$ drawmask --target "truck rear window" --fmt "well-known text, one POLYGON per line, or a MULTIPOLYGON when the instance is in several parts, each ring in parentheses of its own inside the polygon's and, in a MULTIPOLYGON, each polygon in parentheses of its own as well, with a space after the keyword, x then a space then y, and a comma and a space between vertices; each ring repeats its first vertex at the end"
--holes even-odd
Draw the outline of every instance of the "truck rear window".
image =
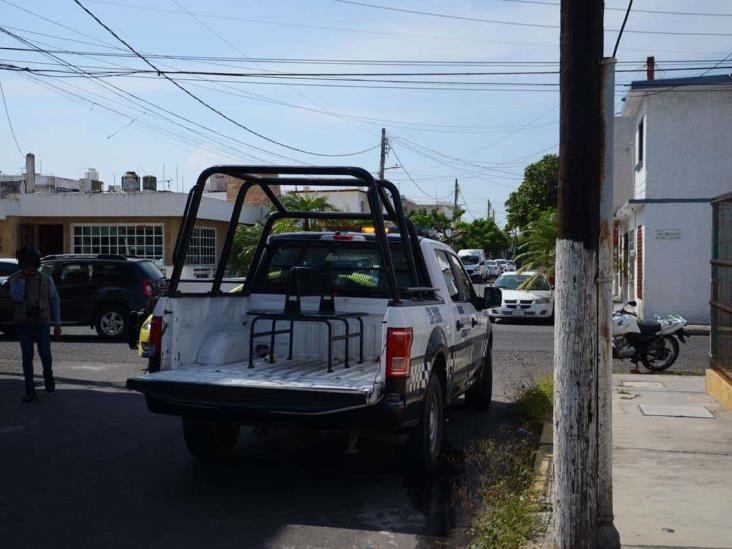
MULTIPOLYGON (((339 295, 352 296, 389 297, 389 287, 387 278, 381 262, 376 242, 309 241, 303 242, 275 241, 269 245, 251 291, 257 293, 286 293, 290 272, 293 267, 306 267, 320 270, 330 277, 334 291, 339 295)), ((413 285, 410 281, 402 246, 391 243, 391 249, 398 287, 405 288, 413 285)))

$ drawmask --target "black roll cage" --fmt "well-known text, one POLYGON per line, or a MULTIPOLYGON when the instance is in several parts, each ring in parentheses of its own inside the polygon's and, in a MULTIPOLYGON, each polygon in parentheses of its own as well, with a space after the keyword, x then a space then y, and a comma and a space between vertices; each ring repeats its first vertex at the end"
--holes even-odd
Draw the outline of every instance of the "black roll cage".
POLYGON ((258 186, 274 205, 274 210, 267 217, 244 284, 243 292, 237 295, 248 295, 251 290, 251 283, 257 276, 263 253, 275 222, 280 219, 367 220, 372 222, 379 253, 387 278, 391 300, 397 304, 405 293, 415 298, 419 296, 429 299, 435 297, 419 246, 419 240, 414 226, 404 213, 399 192, 396 186, 388 180, 376 180, 367 170, 356 167, 286 166, 255 166, 223 165, 211 167, 201 172, 194 187, 189 192, 173 253, 174 268, 167 290, 168 295, 179 295, 178 286, 207 179, 214 174, 228 175, 244 181, 237 194, 209 295, 222 295, 221 286, 247 192, 254 186, 258 186), (352 212, 302 211, 288 210, 271 188, 272 185, 285 186, 366 187, 370 213, 352 212), (388 243, 385 221, 394 222, 404 242, 403 248, 412 287, 398 288, 390 247, 388 243))

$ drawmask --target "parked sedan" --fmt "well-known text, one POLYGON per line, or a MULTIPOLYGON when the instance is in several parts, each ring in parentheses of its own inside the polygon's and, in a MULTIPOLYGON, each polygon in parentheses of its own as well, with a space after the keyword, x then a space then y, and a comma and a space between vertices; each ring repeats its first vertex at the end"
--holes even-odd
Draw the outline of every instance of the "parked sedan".
POLYGON ((502 305, 488 310, 492 322, 499 318, 535 318, 553 320, 554 314, 554 293, 552 287, 544 276, 538 272, 530 271, 523 272, 511 271, 503 274, 497 279, 494 285, 502 289, 502 305))
POLYGON ((487 260, 486 263, 486 268, 489 277, 496 277, 500 275, 499 268, 497 262, 494 260, 487 260))
POLYGON ((18 263, 17 259, 13 258, 0 258, 0 284, 9 278, 13 274, 19 270, 18 263))

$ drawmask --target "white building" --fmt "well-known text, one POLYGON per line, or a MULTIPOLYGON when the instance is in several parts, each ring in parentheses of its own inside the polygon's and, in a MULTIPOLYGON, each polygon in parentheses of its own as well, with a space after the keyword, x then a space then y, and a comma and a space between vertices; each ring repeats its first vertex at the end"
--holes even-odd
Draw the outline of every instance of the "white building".
POLYGON ((633 82, 626 98, 622 115, 615 120, 614 202, 616 225, 616 292, 621 299, 638 301, 640 313, 647 319, 656 314, 680 313, 693 323, 709 324, 709 293, 712 213, 710 202, 714 197, 732 191, 732 79, 728 74, 702 77, 641 81, 633 82))

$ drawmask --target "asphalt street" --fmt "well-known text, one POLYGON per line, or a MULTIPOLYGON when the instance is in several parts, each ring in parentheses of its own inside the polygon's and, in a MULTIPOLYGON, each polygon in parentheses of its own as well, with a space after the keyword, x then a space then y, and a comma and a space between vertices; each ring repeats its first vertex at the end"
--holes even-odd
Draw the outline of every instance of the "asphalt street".
MULTIPOLYGON (((346 453, 342 437, 306 433, 275 433, 265 439, 243 428, 234 458, 224 463, 202 464, 193 460, 185 448, 178 418, 148 414, 143 397, 124 388, 125 379, 139 373, 144 363, 123 343, 102 343, 87 329, 71 329, 53 346, 58 390, 49 396, 41 388, 39 402, 23 405, 18 342, 0 338, 0 538, 7 547, 226 547, 445 547, 445 536, 456 523, 452 484, 460 477, 458 455, 476 437, 501 437, 510 426, 506 401, 521 383, 551 372, 553 328, 547 325, 495 323, 494 404, 487 412, 468 411, 460 402, 449 411, 443 465, 433 481, 413 478, 390 439, 372 435, 362 436, 356 454, 346 453)), ((699 337, 682 350, 679 368, 702 368, 706 337, 699 337)))

